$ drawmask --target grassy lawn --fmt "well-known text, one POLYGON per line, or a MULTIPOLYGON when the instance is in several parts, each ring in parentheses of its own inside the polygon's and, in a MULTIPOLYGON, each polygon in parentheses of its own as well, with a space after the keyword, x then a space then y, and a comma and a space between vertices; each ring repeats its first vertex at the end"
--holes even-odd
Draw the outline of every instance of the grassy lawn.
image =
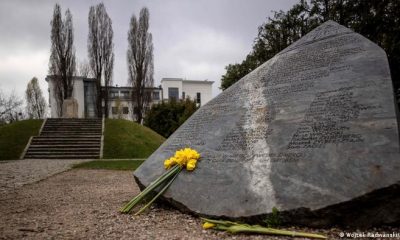
POLYGON ((103 159, 115 159, 146 158, 158 148, 165 140, 165 138, 148 128, 131 121, 118 119, 105 119, 105 125, 103 159))
POLYGON ((117 170, 134 170, 140 166, 144 161, 142 160, 112 160, 106 161, 108 160, 103 160, 101 161, 93 161, 81 163, 73 166, 73 168, 94 169, 98 169, 117 170))
POLYGON ((36 136, 38 133, 41 126, 43 120, 25 120, 17 122, 10 124, 0 126, 0 160, 6 160, 19 159, 20 156, 26 145, 28 141, 31 136, 36 136))

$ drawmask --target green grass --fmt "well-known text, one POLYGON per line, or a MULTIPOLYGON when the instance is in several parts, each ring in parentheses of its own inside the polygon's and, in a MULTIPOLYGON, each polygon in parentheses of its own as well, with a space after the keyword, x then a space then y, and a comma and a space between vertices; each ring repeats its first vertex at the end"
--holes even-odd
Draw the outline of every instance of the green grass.
POLYGON ((28 142, 29 138, 37 135, 41 126, 43 120, 24 120, 13 123, 0 126, 0 160, 8 160, 19 159, 20 156, 25 147, 28 142))
POLYGON ((146 158, 152 154, 165 140, 165 138, 148 128, 131 121, 118 119, 105 119, 105 125, 103 159, 117 159, 146 158))
POLYGON ((102 161, 94 161, 86 162, 74 165, 73 168, 94 169, 98 169, 117 170, 135 170, 145 161, 141 160, 108 160, 110 161, 104 160, 100 160, 102 161))

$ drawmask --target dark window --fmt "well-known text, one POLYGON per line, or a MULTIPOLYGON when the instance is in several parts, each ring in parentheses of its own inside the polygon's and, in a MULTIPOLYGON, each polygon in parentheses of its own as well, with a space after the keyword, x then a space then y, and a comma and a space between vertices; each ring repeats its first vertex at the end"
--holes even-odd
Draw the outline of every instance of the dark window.
POLYGON ((128 114, 129 112, 129 111, 128 107, 123 107, 122 111, 123 109, 123 114, 128 114))
POLYGON ((201 104, 201 93, 199 92, 197 92, 196 103, 201 104))
POLYGON ((117 114, 118 112, 117 107, 112 107, 112 114, 117 114))
POLYGON ((121 97, 126 98, 130 97, 129 96, 129 91, 121 91, 121 97))
POLYGON ((160 100, 160 92, 156 91, 154 92, 153 93, 153 100, 160 100))
POLYGON ((177 88, 168 88, 168 95, 170 100, 173 99, 178 100, 179 98, 179 89, 177 88))
POLYGON ((109 97, 114 98, 118 97, 118 92, 116 91, 112 91, 110 95, 112 95, 109 97))
POLYGON ((182 92, 182 99, 184 100, 186 98, 185 93, 186 92, 182 92))

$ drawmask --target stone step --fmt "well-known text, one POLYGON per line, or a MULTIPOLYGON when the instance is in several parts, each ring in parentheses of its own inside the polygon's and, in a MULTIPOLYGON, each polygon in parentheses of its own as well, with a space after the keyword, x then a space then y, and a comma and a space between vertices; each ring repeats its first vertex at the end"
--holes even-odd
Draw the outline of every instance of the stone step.
POLYGON ((83 146, 65 145, 33 145, 28 149, 31 150, 40 150, 44 149, 59 150, 99 150, 100 146, 95 146, 87 145, 83 146))
POLYGON ((77 144, 61 142, 59 143, 51 143, 53 142, 48 143, 42 142, 44 143, 32 143, 31 146, 33 148, 46 148, 44 147, 51 148, 57 148, 76 147, 92 147, 90 148, 100 147, 100 142, 90 142, 83 144, 77 144))
POLYGON ((75 135, 73 134, 79 135, 83 135, 88 134, 97 133, 100 131, 42 131, 41 134, 46 135, 52 135, 52 134, 56 135, 60 134, 67 135, 75 135))
POLYGON ((36 159, 40 158, 45 159, 98 159, 100 155, 102 132, 102 119, 50 119, 52 118, 46 120, 45 124, 42 129, 40 136, 33 137, 24 158, 27 159, 36 159))
POLYGON ((55 125, 51 124, 45 124, 46 129, 47 128, 51 128, 55 127, 53 128, 68 127, 78 127, 95 128, 101 128, 101 124, 92 125, 82 124, 53 124, 55 125))
POLYGON ((63 135, 63 137, 58 137, 51 135, 44 135, 36 138, 31 139, 33 140, 46 141, 84 141, 101 140, 101 136, 95 137, 88 137, 88 135, 63 135))
POLYGON ((36 154, 30 155, 26 154, 24 158, 27 159, 99 159, 99 155, 90 154, 82 155, 61 155, 63 154, 57 155, 42 155, 36 154))
POLYGON ((57 152, 49 151, 41 151, 29 152, 29 149, 27 153, 28 154, 33 155, 31 154, 40 155, 62 155, 60 154, 67 155, 88 155, 86 154, 94 155, 98 155, 98 153, 94 153, 90 151, 86 152, 87 151, 78 151, 74 152, 70 151, 57 152))
POLYGON ((43 142, 45 141, 40 142, 36 141, 31 143, 32 146, 41 146, 48 145, 46 146, 53 145, 61 145, 78 146, 82 145, 87 146, 95 146, 100 145, 100 141, 88 141, 84 142, 82 141, 78 142, 74 142, 70 141, 70 142, 63 141, 43 142))
POLYGON ((102 129, 101 126, 87 126, 77 125, 75 126, 46 126, 42 129, 44 130, 45 129, 75 129, 73 128, 80 129, 86 129, 93 130, 91 129, 100 130, 102 129))
POLYGON ((63 149, 58 150, 50 149, 29 149, 27 152, 27 154, 38 154, 42 155, 57 154, 71 155, 76 154, 98 154, 99 150, 100 149, 89 150, 91 149, 81 149, 77 150, 72 149, 68 150, 67 149, 63 150, 63 149))

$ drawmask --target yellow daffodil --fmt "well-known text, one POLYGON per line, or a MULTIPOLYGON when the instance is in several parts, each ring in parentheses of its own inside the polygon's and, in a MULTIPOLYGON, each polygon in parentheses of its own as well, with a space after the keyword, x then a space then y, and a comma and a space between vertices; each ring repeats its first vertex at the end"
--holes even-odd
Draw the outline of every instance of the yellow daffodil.
POLYGON ((195 159, 190 159, 187 164, 186 167, 187 170, 190 171, 194 170, 196 166, 197 160, 195 159))
POLYGON ((169 159, 165 160, 164 163, 165 168, 168 169, 177 164, 181 166, 181 167, 185 167, 188 169, 187 170, 191 171, 195 169, 197 160, 200 158, 200 154, 197 151, 190 148, 184 148, 186 149, 181 149, 175 152, 175 155, 169 159))
POLYGON ((208 229, 212 228, 216 226, 214 223, 205 222, 203 225, 203 229, 208 229))

